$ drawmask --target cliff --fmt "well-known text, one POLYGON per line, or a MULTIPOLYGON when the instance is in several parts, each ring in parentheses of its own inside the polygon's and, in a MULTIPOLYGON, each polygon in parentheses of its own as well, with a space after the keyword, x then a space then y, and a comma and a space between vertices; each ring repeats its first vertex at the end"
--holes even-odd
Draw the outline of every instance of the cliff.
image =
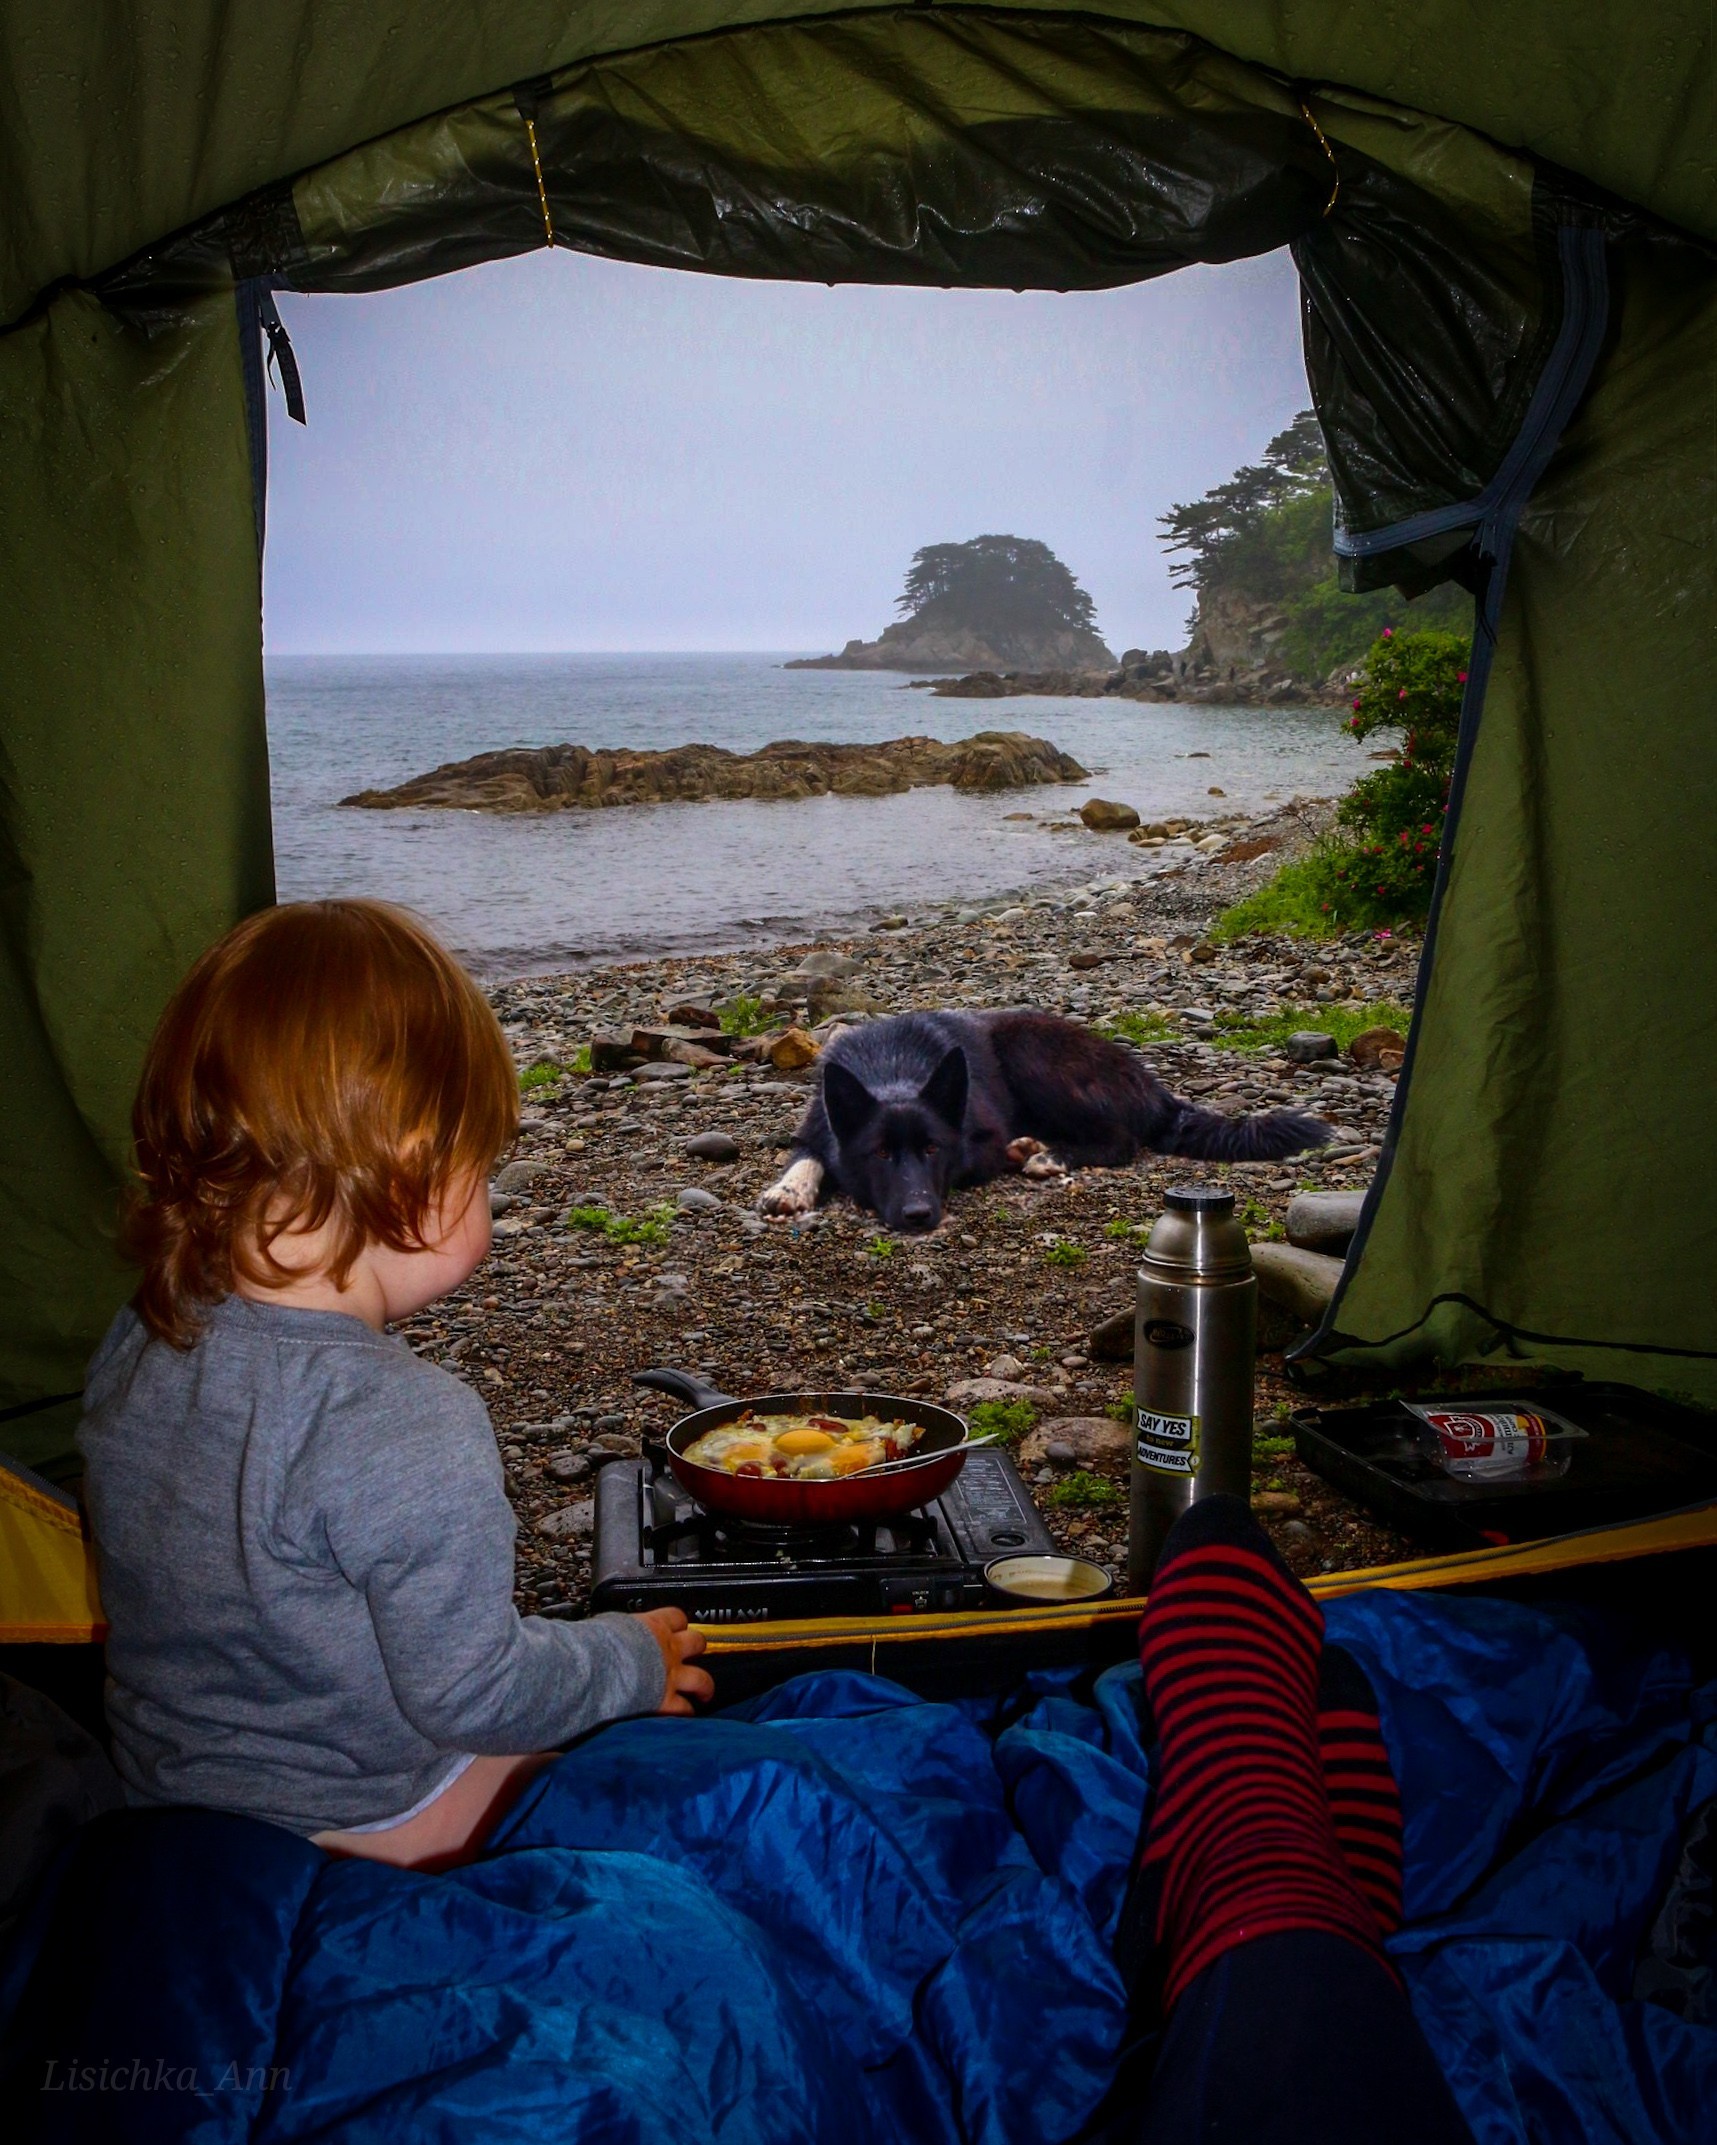
POLYGON ((984 792, 1087 779, 1087 769, 1047 741, 1018 732, 987 731, 952 743, 912 736, 873 744, 824 744, 782 740, 745 755, 698 743, 660 751, 596 750, 570 744, 494 751, 437 768, 390 789, 364 791, 340 800, 342 805, 370 809, 458 809, 508 813, 533 813, 662 802, 749 798, 788 800, 822 795, 879 796, 930 785, 984 792))

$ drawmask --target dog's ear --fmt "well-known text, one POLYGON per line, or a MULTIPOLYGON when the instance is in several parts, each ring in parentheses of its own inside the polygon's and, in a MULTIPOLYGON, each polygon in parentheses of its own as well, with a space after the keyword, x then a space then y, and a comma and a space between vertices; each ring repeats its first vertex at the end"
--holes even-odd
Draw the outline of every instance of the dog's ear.
POLYGON ((920 1101, 950 1127, 959 1128, 964 1124, 969 1088, 969 1067, 964 1050, 956 1045, 941 1059, 920 1093, 920 1101))
POLYGON ((875 1113, 878 1107, 877 1100, 858 1078, 836 1060, 825 1063, 822 1079, 822 1094, 826 1114, 837 1140, 844 1140, 857 1134, 875 1113))

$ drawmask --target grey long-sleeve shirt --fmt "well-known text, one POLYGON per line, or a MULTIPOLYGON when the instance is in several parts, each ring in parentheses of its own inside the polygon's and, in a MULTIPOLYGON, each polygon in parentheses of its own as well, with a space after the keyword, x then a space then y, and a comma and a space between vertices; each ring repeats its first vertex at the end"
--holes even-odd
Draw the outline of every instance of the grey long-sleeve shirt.
POLYGON ((226 1298, 188 1353, 151 1338, 130 1309, 118 1315, 92 1362, 79 1438, 109 1634, 107 1699, 115 1763, 133 1801, 196 1804, 253 1814, 304 1835, 392 1818, 434 1793, 467 1754, 513 1754, 551 1748, 608 1719, 655 1710, 665 1691, 664 1663, 652 1634, 634 1618, 607 1614, 580 1624, 519 1618, 512 1604, 514 1524, 487 1410, 466 1385, 355 1318, 226 1298))

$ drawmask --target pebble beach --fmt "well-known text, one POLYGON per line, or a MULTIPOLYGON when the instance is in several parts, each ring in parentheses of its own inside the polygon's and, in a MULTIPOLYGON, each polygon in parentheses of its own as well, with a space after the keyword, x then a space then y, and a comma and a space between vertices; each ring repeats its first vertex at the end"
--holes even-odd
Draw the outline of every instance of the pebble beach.
MULTIPOLYGON (((1116 835, 1077 830, 1091 876, 1051 891, 875 920, 806 944, 642 961, 506 982, 490 990, 526 1089, 521 1136, 495 1178, 496 1245, 465 1289, 402 1329, 414 1349, 471 1382, 489 1406, 519 1523, 517 1589, 522 1610, 577 1615, 587 1599, 596 1472, 675 1419, 675 1403, 630 1383, 635 1370, 671 1364, 737 1395, 811 1386, 906 1392, 1004 1408, 1015 1457, 1057 1542, 1124 1574, 1129 1361, 1107 1360, 1098 1328, 1130 1308, 1137 1249, 1169 1185, 1195 1175, 1229 1185, 1254 1240, 1280 1239, 1288 1203, 1302 1190, 1361 1190, 1371 1176, 1393 1095, 1394 1075, 1337 1057, 1296 1064, 1267 1036, 1325 1013, 1411 1004, 1418 943, 1363 933, 1328 944, 1264 938, 1213 946, 1208 925, 1326 823, 1329 806, 1302 799, 1274 813, 1116 835), (815 1069, 780 1070, 847 1021, 916 1007, 1026 1005, 1063 1012, 1139 1041, 1171 1089, 1228 1113, 1292 1104, 1332 1125, 1331 1145, 1283 1163, 1211 1165, 1148 1156, 1132 1168, 1000 1181, 956 1194, 934 1236, 898 1240, 842 1200, 795 1221, 765 1221, 755 1203, 783 1166, 815 1069), (719 1049, 591 1073, 590 1058, 685 1008, 758 1031, 719 1049)), ((1278 1346, 1293 1330, 1265 1307, 1257 1383, 1254 1502, 1297 1573, 1364 1568, 1410 1551, 1294 1460, 1285 1418, 1305 1397, 1288 1379, 1278 1346)))

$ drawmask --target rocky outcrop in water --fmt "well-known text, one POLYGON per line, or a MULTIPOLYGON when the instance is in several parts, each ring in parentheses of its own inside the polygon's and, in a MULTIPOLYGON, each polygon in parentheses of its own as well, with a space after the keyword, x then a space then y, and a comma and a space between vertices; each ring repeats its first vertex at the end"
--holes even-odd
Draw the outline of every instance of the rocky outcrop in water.
POLYGON ((1065 629, 1046 632, 983 632, 931 624, 911 618, 887 628, 875 641, 850 640, 840 654, 792 661, 783 666, 789 669, 873 670, 947 673, 997 669, 1007 666, 1030 670, 1083 669, 1112 665, 1115 658, 1096 632, 1065 629))
POLYGON ((372 809, 463 809, 516 814, 709 799, 793 800, 822 795, 882 796, 928 786, 949 786, 966 792, 989 792, 1087 779, 1087 770, 1048 741, 1019 732, 989 731, 950 743, 926 737, 906 737, 867 745, 779 741, 746 755, 699 743, 661 751, 595 750, 573 744, 500 750, 444 765, 393 788, 366 790, 340 800, 343 805, 372 809))

